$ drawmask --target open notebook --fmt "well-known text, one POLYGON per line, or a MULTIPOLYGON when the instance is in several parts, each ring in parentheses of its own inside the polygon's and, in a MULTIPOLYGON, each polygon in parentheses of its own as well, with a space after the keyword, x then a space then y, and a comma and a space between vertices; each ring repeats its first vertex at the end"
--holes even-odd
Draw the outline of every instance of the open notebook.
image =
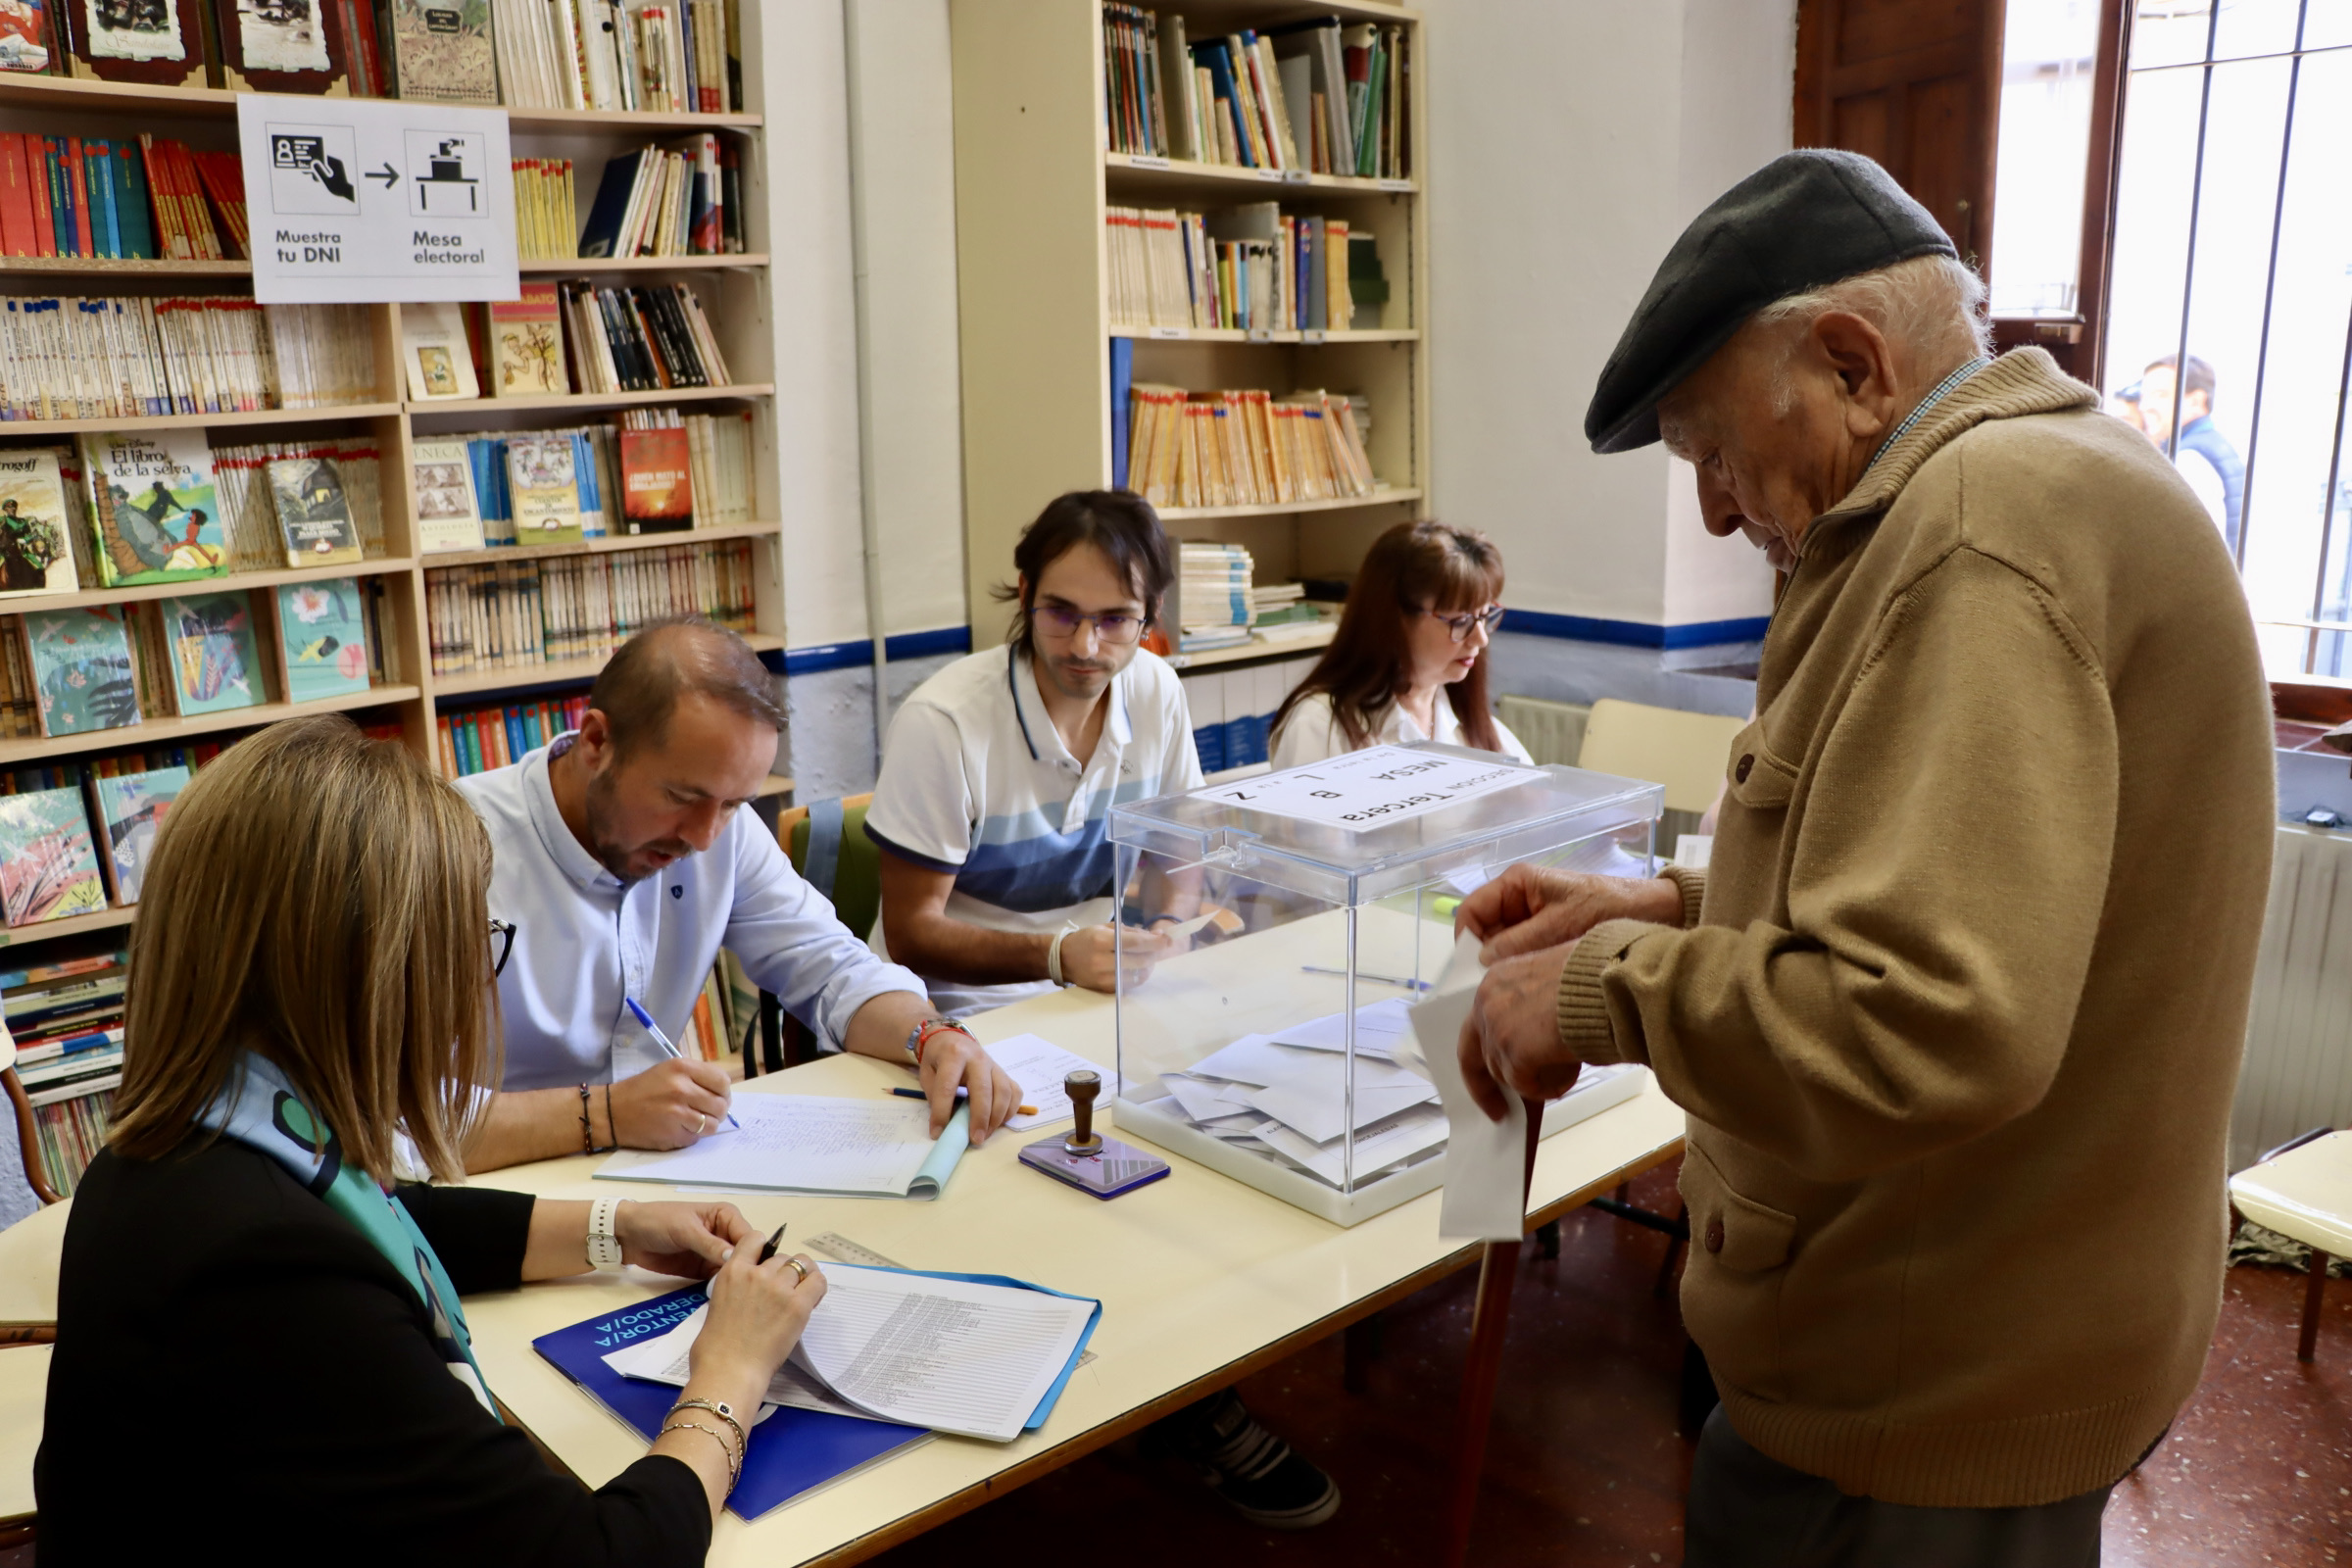
MULTIPOLYGON (((829 1287, 790 1359, 770 1384, 766 1403, 916 1426, 1003 1443, 1043 1424, 1076 1365, 1101 1314, 1100 1302, 999 1277, 929 1273, 820 1261, 829 1287)), ((682 1388, 688 1380, 690 1353, 709 1312, 702 1307, 657 1338, 641 1338, 604 1356, 607 1366, 625 1377, 682 1388)))
POLYGON ((690 1148, 667 1152, 625 1151, 612 1155, 595 1172, 598 1179, 832 1195, 933 1199, 940 1195, 968 1145, 968 1112, 960 1105, 937 1141, 929 1137, 929 1106, 921 1102, 896 1098, 845 1099, 747 1092, 733 1097, 732 1111, 741 1128, 717 1127, 690 1148))

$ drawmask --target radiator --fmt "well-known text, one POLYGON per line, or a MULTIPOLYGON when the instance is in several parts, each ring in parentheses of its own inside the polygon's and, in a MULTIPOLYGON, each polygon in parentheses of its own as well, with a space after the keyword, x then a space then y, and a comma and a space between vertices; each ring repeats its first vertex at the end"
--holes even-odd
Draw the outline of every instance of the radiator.
POLYGON ((1507 694, 1498 701, 1498 717, 1527 748, 1536 763, 1578 764, 1591 706, 1577 705, 1507 694))
POLYGON ((2230 1168, 2241 1169, 2266 1151, 2310 1128, 2352 1124, 2352 834, 2284 825, 2277 832, 2273 877, 2258 956, 2246 1046, 2230 1129, 2230 1168))

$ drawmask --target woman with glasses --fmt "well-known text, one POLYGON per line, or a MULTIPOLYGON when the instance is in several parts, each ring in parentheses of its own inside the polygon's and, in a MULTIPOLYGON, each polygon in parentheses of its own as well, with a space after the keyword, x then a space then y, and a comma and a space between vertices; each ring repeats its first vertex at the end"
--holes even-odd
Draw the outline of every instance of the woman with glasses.
POLYGON ((1522 763, 1532 760, 1525 748, 1489 710, 1486 650, 1503 612, 1497 603, 1504 582, 1500 553, 1483 532, 1431 521, 1399 523, 1376 539, 1353 580, 1336 635, 1311 673, 1286 698, 1273 722, 1272 766, 1278 771, 1375 745, 1430 740, 1500 753, 1522 763))
POLYGON ((701 1564, 767 1386, 825 1290, 807 1257, 760 1258, 761 1239, 730 1203, 557 1201, 486 1188, 394 1185, 393 1141, 402 1125, 436 1177, 458 1178, 466 1117, 497 1069, 494 970, 513 935, 485 913, 492 849, 476 812, 403 747, 373 743, 340 716, 283 721, 226 751, 180 795, 159 836, 132 940, 125 1071, 109 1140, 78 1185, 63 1248, 58 1333, 35 1474, 42 1563, 172 1561, 210 1537, 248 1558, 398 1564, 701 1564), (522 1432, 503 1423, 470 1343, 460 1296, 623 1264, 711 1282, 710 1322, 693 1348, 691 1376, 648 1454, 595 1492, 550 1470, 522 1432))

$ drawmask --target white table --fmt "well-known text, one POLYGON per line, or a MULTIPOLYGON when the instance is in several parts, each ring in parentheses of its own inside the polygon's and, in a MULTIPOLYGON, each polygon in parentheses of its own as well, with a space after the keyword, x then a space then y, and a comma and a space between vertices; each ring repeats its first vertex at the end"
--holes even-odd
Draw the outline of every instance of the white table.
MULTIPOLYGON (((1104 1301, 1093 1361, 1076 1373, 1045 1428, 1004 1446, 944 1436, 749 1523, 726 1514, 710 1547, 711 1564, 855 1563, 1143 1427, 1480 1259, 1480 1248, 1438 1238, 1436 1192, 1346 1230, 1176 1155, 1169 1178, 1104 1203, 1018 1165, 1017 1149, 1048 1130, 997 1137, 967 1156, 938 1202, 748 1196, 734 1200, 762 1231, 789 1219, 789 1245, 831 1231, 911 1267, 1005 1273, 1104 1301)), ((545 1448, 589 1486, 602 1485, 645 1452, 646 1441, 606 1413, 530 1348, 535 1337, 675 1288, 675 1282, 637 1274, 590 1276, 468 1300, 468 1317, 488 1384, 545 1448)), ((1531 1229, 1680 1152, 1685 1117, 1651 1084, 1637 1098, 1544 1141, 1528 1210, 1531 1229)), ((981 1016, 972 1025, 984 1042, 1031 1031, 1106 1067, 1112 1064, 1114 1025, 1109 999, 1069 991, 981 1016)), ((740 1092, 877 1095, 908 1080, 903 1071, 863 1057, 833 1057, 747 1083, 740 1092)), ((577 1156, 488 1174, 476 1183, 552 1197, 655 1196, 662 1189, 591 1181, 598 1159, 577 1156)))

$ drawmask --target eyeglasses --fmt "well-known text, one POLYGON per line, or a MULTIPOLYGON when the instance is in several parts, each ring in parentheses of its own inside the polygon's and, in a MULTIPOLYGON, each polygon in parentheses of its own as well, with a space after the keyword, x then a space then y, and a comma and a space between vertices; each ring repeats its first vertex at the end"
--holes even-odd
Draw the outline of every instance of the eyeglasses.
POLYGON ((1425 610, 1423 613, 1441 621, 1447 627, 1452 641, 1458 644, 1467 641, 1474 628, 1483 627, 1491 635, 1497 628, 1505 613, 1500 606, 1492 606, 1482 611, 1447 615, 1425 610))
POLYGON ((1062 606, 1037 606, 1032 612, 1039 626, 1056 638, 1074 636, 1082 624, 1092 623, 1101 641, 1106 644, 1125 645, 1135 643, 1143 633, 1144 617, 1122 612, 1086 614, 1062 606))
POLYGON ((497 978, 502 974, 511 955, 516 929, 514 924, 494 918, 489 921, 490 935, 495 953, 493 978, 497 978))

